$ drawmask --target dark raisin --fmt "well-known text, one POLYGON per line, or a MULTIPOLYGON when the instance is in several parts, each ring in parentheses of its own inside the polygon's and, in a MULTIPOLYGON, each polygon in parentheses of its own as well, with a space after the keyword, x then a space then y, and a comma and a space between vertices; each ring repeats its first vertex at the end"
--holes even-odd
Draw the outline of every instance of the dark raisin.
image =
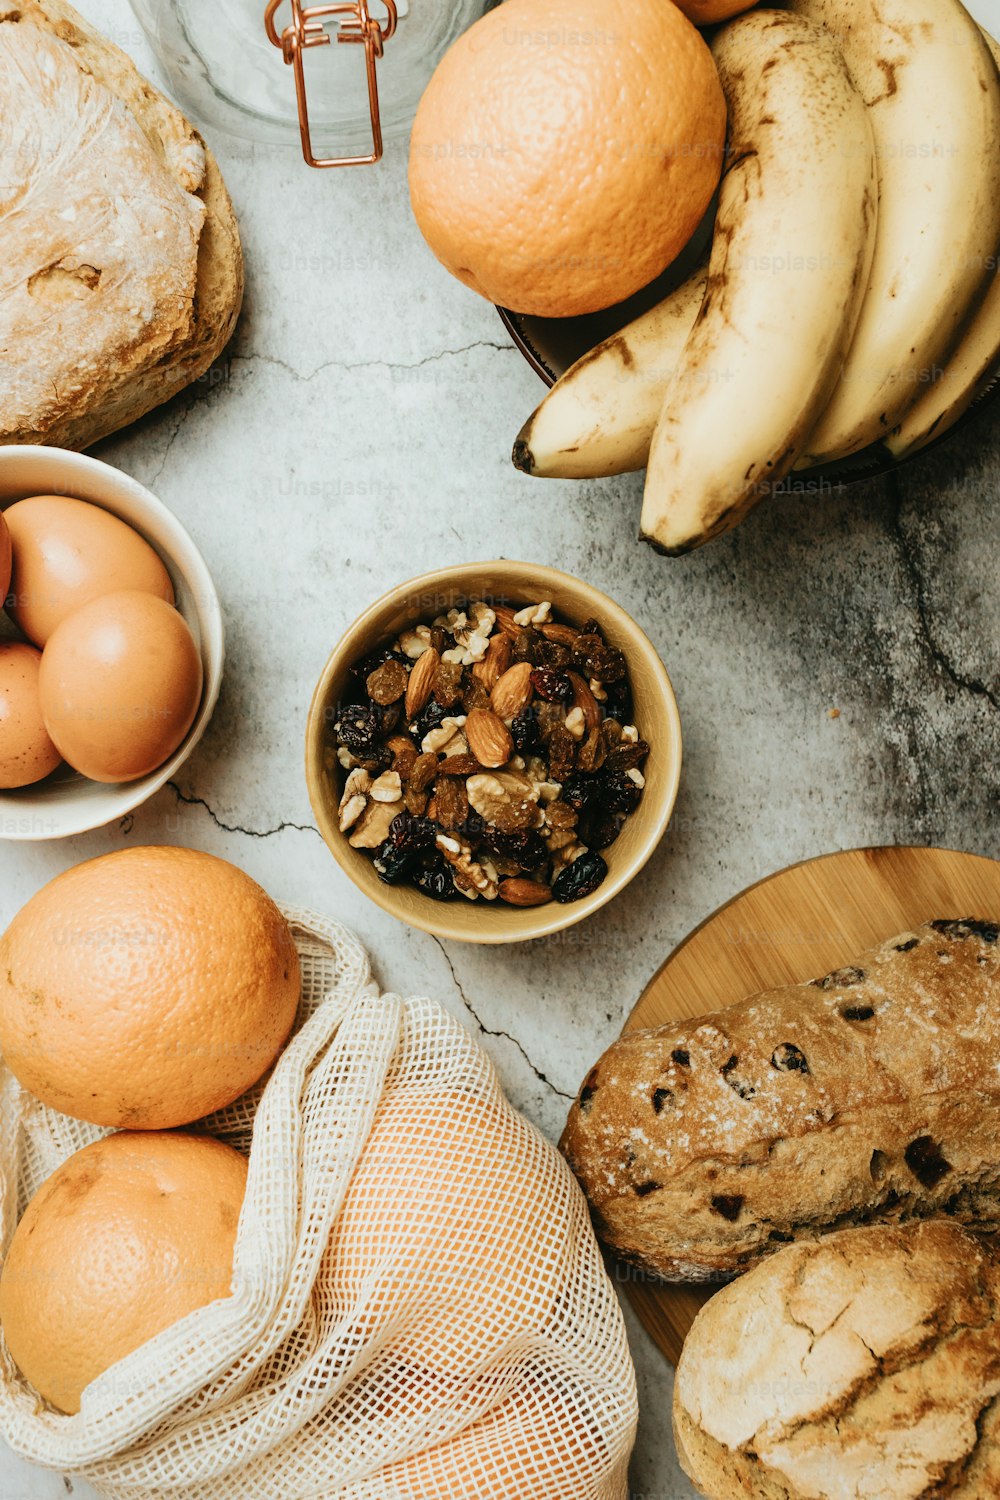
POLYGON ((530 628, 519 629, 513 641, 512 653, 514 663, 526 661, 535 664, 540 644, 544 638, 530 628))
POLYGON ((747 1081, 739 1076, 735 1071, 738 1065, 738 1059, 736 1055, 732 1055, 721 1069, 721 1073, 726 1082, 741 1099, 752 1098, 756 1092, 755 1088, 747 1081))
POLYGON ((434 823, 425 818, 412 816, 407 810, 396 815, 390 824, 388 841, 397 849, 408 851, 414 855, 434 846, 437 830, 434 823))
POLYGON ((420 742, 432 730, 440 725, 449 714, 449 710, 432 697, 423 710, 416 717, 413 722, 413 732, 420 742))
POLYGON ((449 901, 457 895, 450 867, 442 858, 419 869, 413 877, 413 883, 422 893, 437 901, 449 901))
POLYGON ((573 659, 572 653, 566 645, 558 642, 543 639, 536 649, 536 659, 540 667, 551 668, 559 670, 563 669, 570 665, 573 659))
POLYGON ((606 685, 605 691, 606 695, 603 707, 606 716, 622 725, 631 723, 632 717, 632 698, 631 691, 627 678, 623 678, 618 682, 606 685))
POLYGON ((624 818, 622 814, 591 807, 581 815, 578 827, 581 840, 590 848, 601 850, 608 848, 617 838, 623 826, 624 818))
POLYGON ((601 788, 599 795, 600 804, 610 812, 619 812, 627 814, 635 810, 642 798, 642 790, 624 771, 611 770, 611 756, 600 774, 601 788))
POLYGON ((671 1058, 679 1067, 690 1068, 690 1054, 686 1049, 680 1048, 672 1050, 671 1058))
POLYGON ((343 710, 335 726, 335 732, 339 743, 346 747, 355 757, 361 759, 373 752, 379 732, 379 721, 373 705, 353 705, 343 710))
POLYGON ((573 699, 573 687, 567 675, 548 667, 536 667, 531 674, 531 683, 536 695, 545 702, 567 704, 573 699))
POLYGON ((652 1097, 652 1103, 655 1114, 660 1114, 667 1103, 672 1102, 674 1096, 672 1091, 667 1088, 659 1087, 654 1090, 652 1097))
POLYGON ((904 1153, 904 1158, 909 1169, 925 1188, 931 1189, 952 1170, 951 1164, 945 1159, 938 1146, 928 1134, 914 1139, 907 1147, 904 1153))
POLYGON ((645 760, 649 753, 649 745, 644 740, 640 739, 635 741, 623 741, 607 756, 607 766, 609 770, 623 772, 640 766, 645 760))
POLYGON ((836 988, 851 987, 864 981, 865 975, 863 970, 855 966, 847 966, 830 973, 820 979, 812 981, 813 986, 826 991, 836 988))
POLYGON ((373 860, 374 867, 380 879, 386 884, 397 884, 409 874, 420 851, 397 847, 390 835, 376 851, 373 860))
POLYGON ((567 778, 563 783, 561 800, 577 812, 583 812, 599 794, 601 789, 601 784, 596 777, 581 772, 567 778))
POLYGON ((966 919, 937 919, 928 924, 932 929, 946 936, 957 939, 962 939, 975 935, 988 944, 996 944, 1000 938, 1000 925, 972 918, 966 919))
POLYGON ((919 945, 919 938, 914 937, 899 944, 895 945, 894 952, 903 953, 910 951, 919 945))
POLYGON ((597 1090, 597 1072, 595 1068, 587 1077, 580 1091, 578 1102, 580 1112, 586 1112, 597 1090))
POLYGON ((802 1051, 794 1044, 787 1042, 779 1045, 775 1050, 771 1059, 771 1064, 776 1070, 790 1072, 796 1071, 806 1074, 810 1072, 808 1062, 802 1051))
POLYGON ((487 824, 482 835, 482 843, 488 850, 501 858, 516 863, 521 870, 534 869, 545 861, 547 852, 540 836, 532 830, 521 830, 503 831, 487 824))
POLYGON ((388 645, 378 649, 354 664, 350 669, 350 675, 359 685, 365 683, 370 675, 386 662, 395 661, 405 668, 409 668, 412 664, 404 654, 395 650, 393 646, 388 645))
POLYGON ((379 737, 385 738, 394 733, 399 726, 402 718, 403 710, 403 702, 396 702, 385 705, 373 703, 371 707, 377 721, 379 737))
POLYGON ((844 1006, 839 1013, 845 1021, 854 1022, 865 1022, 871 1020, 875 1014, 874 1008, 868 1005, 844 1006))
POLYGON ((645 1197, 660 1189, 661 1185, 654 1181, 650 1180, 642 1183, 636 1184, 634 1190, 637 1197, 645 1197))
POLYGON ((718 1215, 730 1222, 734 1222, 739 1218, 745 1199, 739 1195, 716 1195, 711 1198, 711 1209, 718 1215))
POLYGON ((561 903, 567 903, 584 897, 590 894, 600 886, 608 872, 607 864, 599 854, 592 851, 587 851, 562 870, 555 880, 552 888, 554 898, 561 903))
POLYGON ((521 755, 529 755, 537 753, 542 747, 538 717, 529 705, 514 718, 510 727, 511 735, 517 750, 521 755))

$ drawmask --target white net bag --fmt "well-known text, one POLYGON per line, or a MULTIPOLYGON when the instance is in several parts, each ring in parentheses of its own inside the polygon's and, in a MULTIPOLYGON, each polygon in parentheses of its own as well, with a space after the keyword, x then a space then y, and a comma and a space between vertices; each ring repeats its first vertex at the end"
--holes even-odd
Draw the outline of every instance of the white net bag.
MULTIPOLYGON (((86 1388, 79 1415, 60 1415, 37 1399, 0 1344, 0 1431, 20 1456, 83 1477, 112 1500, 622 1500, 636 1419, 635 1381, 622 1319, 575 1180, 555 1149, 506 1102, 489 1059, 459 1023, 433 1001, 378 994, 364 950, 343 927, 310 913, 288 911, 302 962, 303 998, 295 1034, 265 1085, 204 1122, 205 1128, 250 1155, 248 1186, 236 1244, 232 1296, 195 1311, 123 1360, 86 1388)), ((0 1066, 0 1183, 4 1254, 21 1211, 43 1180, 75 1150, 106 1133, 42 1107, 0 1066)))

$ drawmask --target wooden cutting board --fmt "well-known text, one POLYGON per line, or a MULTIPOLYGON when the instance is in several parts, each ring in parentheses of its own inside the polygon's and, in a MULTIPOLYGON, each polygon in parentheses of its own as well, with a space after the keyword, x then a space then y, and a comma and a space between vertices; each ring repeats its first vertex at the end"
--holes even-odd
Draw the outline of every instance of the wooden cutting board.
MULTIPOLYGON (((753 885, 715 912, 677 947, 649 983, 626 1024, 625 1031, 687 1019, 727 1006, 755 992, 818 977, 855 959, 867 949, 900 931, 935 917, 1000 919, 1000 863, 983 857, 934 848, 884 847, 835 853, 787 868, 753 885)), ((714 1288, 671 1287, 640 1279, 641 1274, 623 1267, 626 1291, 648 1333, 674 1365, 694 1316, 712 1294, 714 1288)))

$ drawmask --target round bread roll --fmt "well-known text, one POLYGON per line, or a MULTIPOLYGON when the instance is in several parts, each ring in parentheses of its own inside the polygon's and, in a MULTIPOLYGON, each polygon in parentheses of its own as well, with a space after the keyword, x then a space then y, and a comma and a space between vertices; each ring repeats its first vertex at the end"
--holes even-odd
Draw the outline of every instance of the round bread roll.
POLYGON ((1000 1494, 1000 1267, 983 1243, 950 1220, 938 1219, 898 1226, 879 1225, 845 1230, 820 1241, 790 1245, 720 1292, 698 1314, 682 1352, 674 1390, 674 1431, 682 1467, 708 1500, 732 1500, 736 1495, 762 1500, 923 1500, 947 1494, 953 1500, 981 1500, 1000 1494))

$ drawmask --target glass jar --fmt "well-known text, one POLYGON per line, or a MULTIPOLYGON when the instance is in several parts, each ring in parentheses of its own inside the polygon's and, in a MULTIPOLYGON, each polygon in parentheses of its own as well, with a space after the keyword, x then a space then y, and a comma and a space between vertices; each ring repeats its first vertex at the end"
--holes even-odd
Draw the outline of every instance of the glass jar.
POLYGON ((246 139, 279 145, 301 140, 305 160, 312 166, 359 165, 379 160, 383 139, 405 136, 427 82, 445 49, 487 8, 490 0, 345 0, 341 3, 306 5, 296 0, 218 0, 131 0, 132 6, 161 63, 177 102, 196 120, 246 139))

